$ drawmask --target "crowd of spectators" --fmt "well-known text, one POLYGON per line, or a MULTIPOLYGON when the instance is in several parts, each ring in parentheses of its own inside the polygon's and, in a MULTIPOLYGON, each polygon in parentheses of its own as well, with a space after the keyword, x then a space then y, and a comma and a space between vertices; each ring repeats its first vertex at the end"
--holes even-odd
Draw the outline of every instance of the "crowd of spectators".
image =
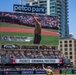
MULTIPOLYGON (((0 12, 0 21, 3 22, 15 23, 21 25, 34 26, 34 22, 31 14, 18 13, 10 12, 0 12)), ((42 15, 39 15, 35 14, 35 15, 38 19, 41 24, 42 27, 53 28, 58 29, 58 23, 59 21, 57 16, 50 16, 44 15, 46 16, 42 15)))
MULTIPOLYGON (((12 59, 61 59, 65 58, 63 54, 59 51, 58 50, 57 46, 53 46, 39 45, 41 46, 37 45, 0 45, 0 58, 1 62, 0 63, 3 63, 8 64, 8 63, 12 64, 12 62, 13 64, 12 59)), ((18 67, 15 65, 17 67, 5 67, 4 65, 4 68, 0 68, 1 71, 1 69, 6 70, 32 70, 37 69, 35 70, 39 69, 37 70, 43 70, 42 67, 38 66, 36 67, 35 68, 33 64, 31 67, 27 67, 28 65, 20 67, 20 64, 18 67)), ((61 67, 59 63, 58 65, 52 65, 52 69, 55 70, 64 68, 63 67, 62 65, 61 67)))
MULTIPOLYGON (((24 65, 26 66, 0 66, 0 70, 11 71, 11 70, 14 71, 27 70, 43 70, 42 66, 40 65, 41 66, 34 65, 28 66, 24 65)), ((50 66, 52 70, 64 70, 65 69, 64 65, 60 65, 60 66, 57 64, 53 65, 54 66, 50 65, 50 66)), ((67 69, 71 70, 69 69, 73 70, 71 69, 76 69, 76 67, 72 67, 71 65, 68 66, 67 64, 66 69, 69 70, 67 69)), ((46 66, 45 66, 46 68, 48 67, 46 66)))
POLYGON ((37 45, 39 46, 35 45, 37 46, 33 45, 2 45, 0 46, 1 50, 0 48, 0 54, 1 62, 4 63, 9 63, 10 62, 11 64, 11 60, 14 59, 61 59, 65 58, 63 54, 59 51, 58 50, 57 46, 51 46, 39 45, 41 46, 37 45))
POLYGON ((53 52, 47 51, 49 52, 45 51, 33 51, 29 50, 25 51, 20 51, 16 50, 12 51, 6 51, 2 50, 4 51, 0 51, 0 58, 5 59, 9 59, 7 58, 12 59, 12 58, 19 59, 62 59, 64 57, 63 54, 60 53, 56 54, 51 53, 53 52))

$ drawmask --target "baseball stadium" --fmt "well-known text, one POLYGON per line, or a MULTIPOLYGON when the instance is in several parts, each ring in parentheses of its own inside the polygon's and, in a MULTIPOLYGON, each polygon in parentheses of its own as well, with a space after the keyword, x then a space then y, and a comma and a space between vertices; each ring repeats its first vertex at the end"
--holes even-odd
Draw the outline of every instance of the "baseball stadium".
MULTIPOLYGON (((20 10, 17 10, 17 12, 6 12, 0 11, 0 75, 76 75, 76 69, 71 63, 70 59, 67 59, 58 48, 59 40, 59 21, 58 16, 54 16, 38 14, 37 12, 41 13, 38 11, 35 12, 37 13, 32 13, 32 14, 28 12, 24 13, 20 10)), ((41 9, 43 8, 37 7, 28 6, 31 8, 31 7, 34 8, 41 9)))

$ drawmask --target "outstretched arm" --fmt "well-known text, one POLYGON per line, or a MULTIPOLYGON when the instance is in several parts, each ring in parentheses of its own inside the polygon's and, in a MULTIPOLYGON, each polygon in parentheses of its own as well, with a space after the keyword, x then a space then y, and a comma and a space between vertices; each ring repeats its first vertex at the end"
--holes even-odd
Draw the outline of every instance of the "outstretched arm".
POLYGON ((40 26, 40 24, 36 17, 33 15, 32 15, 35 23, 36 23, 37 26, 40 26))
POLYGON ((46 71, 47 70, 44 66, 44 64, 42 64, 43 69, 46 71))

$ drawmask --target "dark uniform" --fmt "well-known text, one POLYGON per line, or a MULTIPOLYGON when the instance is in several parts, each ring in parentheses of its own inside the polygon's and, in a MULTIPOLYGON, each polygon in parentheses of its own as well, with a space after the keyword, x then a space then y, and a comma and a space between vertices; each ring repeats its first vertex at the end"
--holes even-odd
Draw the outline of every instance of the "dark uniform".
POLYGON ((41 38, 41 26, 42 25, 39 24, 35 25, 34 36, 34 44, 40 44, 41 38))
POLYGON ((40 44, 41 38, 41 34, 34 34, 34 44, 40 44))

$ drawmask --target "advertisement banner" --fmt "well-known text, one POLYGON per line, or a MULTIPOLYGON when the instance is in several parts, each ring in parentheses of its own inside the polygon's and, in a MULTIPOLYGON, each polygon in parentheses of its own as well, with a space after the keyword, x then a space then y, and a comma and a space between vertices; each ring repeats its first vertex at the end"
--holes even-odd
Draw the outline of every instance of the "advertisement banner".
POLYGON ((42 70, 36 70, 36 74, 46 74, 46 72, 42 70))
POLYGON ((63 63, 70 64, 71 63, 70 59, 64 58, 63 59, 63 63))
POLYGON ((20 74, 20 71, 5 71, 4 74, 7 75, 19 74, 20 74))
POLYGON ((67 73, 68 74, 72 74, 72 70, 67 70, 66 74, 67 73))
POLYGON ((7 63, 11 63, 11 58, 6 58, 8 59, 5 58, 1 58, 1 63, 6 64, 7 63))
MULTIPOLYGON (((72 74, 72 70, 68 70, 67 69, 66 74, 72 74)), ((61 70, 61 74, 64 74, 64 70, 61 70)))
POLYGON ((20 5, 14 4, 13 6, 13 10, 19 12, 25 12, 38 13, 45 13, 45 7, 33 6, 20 5))
POLYGON ((60 74, 60 70, 53 70, 54 74, 60 74))
POLYGON ((76 73, 76 69, 72 71, 74 72, 75 75, 76 73))
POLYGON ((2 71, 0 71, 0 75, 2 75, 2 71))
POLYGON ((16 59, 16 63, 59 63, 63 63, 59 61, 61 61, 61 59, 16 59))
POLYGON ((24 70, 20 72, 22 73, 20 74, 33 74, 33 70, 24 70))

